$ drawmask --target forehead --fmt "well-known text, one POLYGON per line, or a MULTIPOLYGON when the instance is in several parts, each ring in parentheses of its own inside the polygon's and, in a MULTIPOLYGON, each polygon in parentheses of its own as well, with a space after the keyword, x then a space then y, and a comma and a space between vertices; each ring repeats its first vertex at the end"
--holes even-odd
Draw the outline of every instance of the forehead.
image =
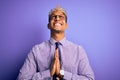
POLYGON ((64 15, 65 16, 63 12, 59 11, 55 11, 51 14, 54 15, 64 15))

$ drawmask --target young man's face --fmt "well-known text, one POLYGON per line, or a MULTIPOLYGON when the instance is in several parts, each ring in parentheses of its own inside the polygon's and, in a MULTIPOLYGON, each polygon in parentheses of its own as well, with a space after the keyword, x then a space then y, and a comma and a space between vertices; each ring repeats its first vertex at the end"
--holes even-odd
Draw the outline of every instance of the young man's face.
POLYGON ((66 22, 66 18, 64 14, 63 13, 59 11, 55 11, 51 16, 49 24, 48 23, 48 27, 51 31, 52 30, 60 32, 64 32, 67 28, 68 26, 66 22))

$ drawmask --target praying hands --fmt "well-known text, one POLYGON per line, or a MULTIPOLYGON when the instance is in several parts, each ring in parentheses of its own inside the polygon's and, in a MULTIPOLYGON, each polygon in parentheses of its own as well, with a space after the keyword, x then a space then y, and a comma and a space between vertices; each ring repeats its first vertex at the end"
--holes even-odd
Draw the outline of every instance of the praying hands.
POLYGON ((59 75, 60 71, 60 62, 58 53, 58 49, 56 49, 54 54, 54 58, 51 64, 50 69, 50 75, 53 76, 54 74, 59 75))

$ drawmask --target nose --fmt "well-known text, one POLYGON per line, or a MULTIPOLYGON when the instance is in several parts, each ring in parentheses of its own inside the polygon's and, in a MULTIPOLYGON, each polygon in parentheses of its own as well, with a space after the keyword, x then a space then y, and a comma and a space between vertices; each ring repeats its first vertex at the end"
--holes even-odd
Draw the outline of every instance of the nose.
POLYGON ((59 20, 60 18, 57 14, 55 17, 56 20, 59 20))

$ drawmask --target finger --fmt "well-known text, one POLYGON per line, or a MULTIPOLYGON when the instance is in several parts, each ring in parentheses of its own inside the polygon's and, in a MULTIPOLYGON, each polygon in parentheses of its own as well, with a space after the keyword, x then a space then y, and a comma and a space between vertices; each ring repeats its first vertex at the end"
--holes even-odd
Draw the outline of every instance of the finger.
POLYGON ((55 74, 56 70, 56 62, 57 61, 53 60, 50 67, 50 75, 53 76, 55 74))
POLYGON ((54 55, 55 60, 57 57, 58 59, 58 49, 56 49, 54 55))
POLYGON ((58 47, 56 50, 56 57, 59 57, 58 52, 58 47))
POLYGON ((56 74, 58 75, 60 72, 60 64, 57 64, 56 69, 56 74))
POLYGON ((57 60, 56 61, 56 74, 59 74, 60 72, 60 63, 59 59, 57 60))

